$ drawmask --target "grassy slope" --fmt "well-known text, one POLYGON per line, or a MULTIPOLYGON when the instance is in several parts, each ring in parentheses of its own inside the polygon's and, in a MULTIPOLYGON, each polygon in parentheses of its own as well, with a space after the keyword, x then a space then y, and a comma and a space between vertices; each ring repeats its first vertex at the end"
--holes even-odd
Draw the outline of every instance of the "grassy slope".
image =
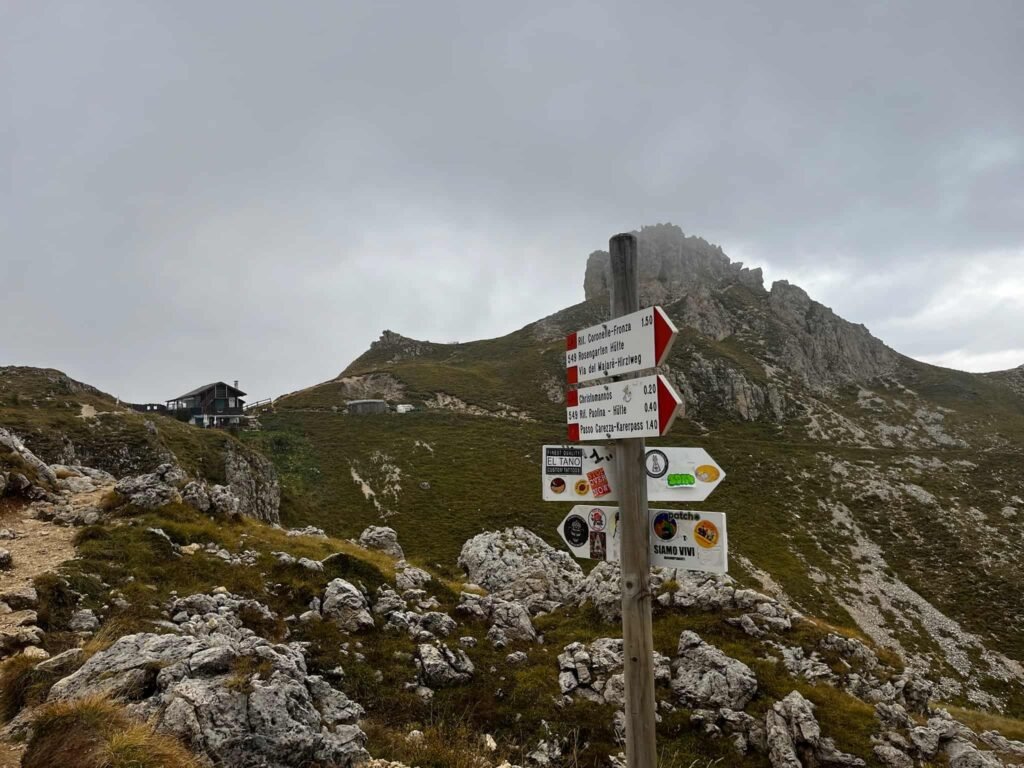
MULTIPOLYGON (((471 685, 438 690, 432 705, 425 705, 403 686, 412 678, 414 642, 404 633, 374 629, 352 638, 328 623, 293 625, 290 640, 309 642, 309 671, 322 674, 341 664, 346 672, 341 686, 367 709, 368 748, 377 756, 409 760, 425 768, 468 765, 466 753, 479 749, 479 733, 492 733, 500 745, 500 755, 521 762, 524 750, 545 736, 542 721, 578 742, 578 766, 602 766, 606 755, 618 752, 609 728, 614 707, 577 702, 564 708, 557 705, 557 655, 566 644, 615 634, 619 627, 603 623, 591 610, 573 608, 536 619, 545 637, 545 644, 516 644, 499 651, 485 641, 485 624, 461 624, 457 634, 475 636, 480 642, 468 652, 478 670, 471 685), (428 733, 425 747, 411 747, 403 736, 415 727, 428 733), (512 668, 503 659, 512 650, 525 650, 529 661, 512 668), (364 662, 339 652, 343 643, 352 640, 366 657, 364 662)), ((217 586, 265 602, 282 616, 298 613, 336 576, 348 579, 372 591, 394 578, 392 560, 337 539, 293 538, 260 523, 213 521, 183 506, 169 506, 155 512, 121 509, 121 524, 96 525, 78 532, 79 558, 63 566, 61 578, 45 577, 39 581, 47 651, 58 652, 76 641, 66 627, 74 604, 72 589, 103 618, 103 627, 85 651, 90 655, 130 631, 161 631, 149 622, 162 617, 161 608, 172 595, 206 592, 217 586), (175 558, 164 540, 148 532, 158 526, 180 545, 213 542, 232 551, 255 550, 261 554, 256 568, 232 566, 206 552, 175 558), (336 553, 323 574, 280 564, 270 553, 280 550, 318 559, 336 553), (128 600, 130 607, 111 608, 110 588, 128 600)), ((824 733, 835 738, 840 748, 865 757, 874 768, 870 737, 877 729, 872 707, 835 689, 794 679, 753 639, 725 623, 726 615, 658 609, 654 612, 655 648, 672 657, 681 630, 690 629, 752 667, 759 678, 759 693, 747 710, 756 717, 795 688, 817 704, 824 733)), ((765 755, 738 756, 728 739, 711 740, 689 721, 690 712, 684 709, 665 716, 658 730, 665 766, 689 766, 693 760, 722 760, 729 765, 763 768, 769 764, 765 755)), ((28 670, 8 661, 0 670, 5 691, 19 690, 17 696, 0 697, 4 719, 13 716, 19 708, 42 700, 55 678, 25 676, 28 670)), ((784 636, 786 643, 811 650, 829 629, 804 621, 784 636)), ((449 613, 454 611, 458 585, 436 580, 427 587, 449 613)), ((249 623, 250 628, 271 639, 284 638, 284 624, 249 623)), ((1019 721, 1001 720, 1001 728, 1013 734, 1024 727, 1019 721)), ((982 714, 966 711, 963 717, 986 723, 982 714)))
POLYGON ((224 479, 223 445, 234 438, 220 430, 200 430, 166 416, 138 413, 118 404, 115 398, 74 380, 57 370, 18 367, 0 368, 0 426, 15 432, 35 454, 48 463, 76 463, 107 470, 117 476, 148 471, 165 462, 172 453, 188 472, 219 483, 224 479), (83 416, 83 407, 95 409, 95 416, 83 416), (155 433, 147 425, 147 421, 156 427, 155 433))
MULTIPOLYGON (((1016 566, 1021 522, 1000 515, 1005 499, 1024 494, 1019 466, 1024 439, 1024 400, 999 379, 951 371, 904 359, 898 377, 919 396, 880 390, 886 401, 912 400, 912 408, 945 409, 945 430, 966 437, 973 448, 863 448, 843 438, 827 444, 810 439, 799 423, 740 422, 704 402, 696 414, 701 425, 679 418, 670 435, 651 444, 702 445, 725 467, 730 476, 706 505, 729 513, 732 548, 774 577, 803 610, 850 629, 854 623, 837 600, 836 588, 811 579, 810 568, 850 580, 859 574, 849 546, 854 539, 819 509, 819 499, 836 499, 848 505, 859 527, 877 543, 895 573, 934 604, 1010 657, 1024 660, 1023 615, 1024 577, 1016 566), (911 481, 939 497, 940 508, 930 508, 905 499, 887 502, 863 497, 835 482, 830 470, 836 459, 847 462, 871 476, 898 473, 897 485, 911 481), (970 506, 985 516, 986 538, 997 535, 996 545, 982 546, 954 521, 970 506), (934 458, 944 462, 971 461, 976 468, 955 474, 914 470, 907 462, 934 458)), ((563 407, 545 396, 545 384, 561 381, 563 360, 560 330, 600 320, 597 308, 586 303, 499 339, 455 345, 428 345, 418 357, 393 359, 394 351, 376 346, 345 369, 348 376, 385 372, 407 385, 410 400, 423 400, 440 390, 493 411, 499 402, 527 409, 538 421, 530 423, 433 411, 397 416, 350 417, 328 409, 345 404, 342 390, 330 383, 289 396, 264 421, 264 433, 252 438, 277 464, 283 478, 284 520, 316 524, 350 537, 381 517, 351 478, 351 466, 379 492, 381 478, 373 476, 373 454, 383 453, 402 469, 401 493, 387 507, 399 514, 389 518, 413 558, 452 571, 461 543, 476 532, 522 523, 557 545, 555 527, 568 505, 541 503, 537 483, 541 444, 563 441, 563 407), (433 453, 415 445, 418 440, 432 445, 433 453)), ((674 369, 685 370, 686 356, 696 351, 708 359, 723 360, 757 384, 767 380, 758 356, 777 342, 769 325, 717 342, 684 327, 669 362, 674 369)), ((853 387, 838 394, 828 407, 860 424, 867 423, 853 387)), ((761 311, 755 293, 741 288, 728 291, 728 300, 754 316, 761 311)), ((800 393, 799 384, 788 381, 789 392, 800 393)), ((734 575, 745 576, 736 562, 734 575)), ((678 317, 679 305, 667 308, 678 317)))

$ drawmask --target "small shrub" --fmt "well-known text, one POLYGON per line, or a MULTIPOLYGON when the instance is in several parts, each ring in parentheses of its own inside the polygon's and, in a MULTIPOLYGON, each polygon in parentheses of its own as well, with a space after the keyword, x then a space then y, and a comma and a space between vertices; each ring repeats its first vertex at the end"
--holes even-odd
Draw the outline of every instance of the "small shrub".
POLYGON ((55 674, 36 671, 34 668, 38 661, 22 654, 17 654, 4 661, 0 666, 0 722, 7 722, 14 718, 25 706, 33 706, 42 702, 52 686, 61 677, 55 674))
POLYGON ((133 722, 121 707, 102 697, 90 697, 68 702, 56 702, 44 706, 37 715, 30 740, 23 758, 22 768, 54 768, 59 765, 79 768, 199 768, 199 762, 175 739, 155 732, 150 725, 133 722))

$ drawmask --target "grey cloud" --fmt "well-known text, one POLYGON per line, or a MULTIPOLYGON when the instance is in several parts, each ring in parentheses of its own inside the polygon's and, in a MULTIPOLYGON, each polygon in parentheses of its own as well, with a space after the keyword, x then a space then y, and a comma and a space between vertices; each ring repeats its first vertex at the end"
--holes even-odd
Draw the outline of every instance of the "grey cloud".
POLYGON ((0 86, 4 93, 0 145, 12 183, 0 193, 4 303, 23 321, 21 331, 0 341, 0 360, 56 366, 131 399, 158 398, 198 380, 236 377, 261 397, 332 377, 385 327, 443 341, 501 334, 581 299, 584 258, 616 231, 669 220, 794 280, 839 271, 844 277, 817 297, 909 354, 1024 349, 1020 296, 989 300, 981 289, 964 299, 984 306, 953 329, 907 322, 950 291, 965 260, 1024 273, 1024 109, 1019 94, 1024 18, 1015 2, 994 0, 971 6, 950 2, 872 3, 574 3, 193 3, 13 3, 0 12, 0 86))

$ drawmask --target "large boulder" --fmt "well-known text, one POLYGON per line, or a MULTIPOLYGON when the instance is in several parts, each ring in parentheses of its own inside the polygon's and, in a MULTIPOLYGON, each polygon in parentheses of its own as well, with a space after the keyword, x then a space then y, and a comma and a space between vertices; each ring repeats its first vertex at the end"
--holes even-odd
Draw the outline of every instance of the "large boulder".
POLYGON ((405 556, 402 548, 398 541, 397 533, 393 528, 382 526, 368 526, 360 535, 358 541, 360 545, 366 548, 381 551, 401 561, 405 556))
POLYGON ((705 642, 693 631, 683 631, 679 639, 678 657, 673 663, 675 675, 672 681, 673 692, 682 703, 690 708, 743 710, 757 692, 757 680, 751 669, 745 664, 724 654, 721 650, 705 642))
POLYGON ((187 479, 184 472, 176 465, 167 463, 159 466, 151 473, 124 478, 115 485, 115 491, 128 503, 143 509, 155 509, 170 503, 177 503, 183 501, 180 490, 185 484, 187 479))
POLYGON ((328 583, 322 603, 321 614, 325 620, 330 620, 346 631, 358 631, 374 627, 374 619, 370 612, 367 600, 363 593, 352 584, 340 578, 337 578, 328 583))
POLYGON ((481 533, 466 542, 461 551, 458 561, 471 582, 482 586, 503 599, 522 601, 533 612, 551 609, 560 604, 575 602, 584 579, 581 566, 566 552, 556 550, 538 536, 525 528, 518 526, 501 531, 481 533))

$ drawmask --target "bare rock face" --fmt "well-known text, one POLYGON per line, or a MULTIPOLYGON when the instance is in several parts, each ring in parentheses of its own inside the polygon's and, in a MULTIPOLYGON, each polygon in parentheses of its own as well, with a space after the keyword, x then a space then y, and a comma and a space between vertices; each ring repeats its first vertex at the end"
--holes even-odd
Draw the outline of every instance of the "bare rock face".
POLYGON ((267 523, 279 523, 280 486, 277 474, 271 462, 263 456, 252 451, 241 452, 230 440, 225 446, 225 474, 228 487, 239 503, 238 509, 241 514, 267 523))
MULTIPOLYGON (((719 283, 723 281, 740 281, 750 286, 764 288, 760 269, 744 269, 741 263, 732 263, 721 248, 697 237, 687 237, 679 227, 669 223, 643 227, 637 234, 642 305, 668 303, 686 294, 693 286, 719 283)), ((607 296, 610 288, 610 254, 604 251, 596 251, 588 259, 584 285, 587 300, 607 296)))
MULTIPOLYGON (((670 304, 676 322, 718 342, 748 330, 769 340, 762 359, 803 381, 812 391, 823 392, 851 382, 865 382, 895 373, 901 357, 871 335, 865 327, 844 321, 823 305, 810 299, 801 288, 779 280, 766 293, 760 269, 748 269, 738 262, 731 262, 721 248, 699 238, 685 235, 679 227, 667 224, 644 227, 637 233, 641 305, 670 304), (726 294, 739 285, 750 304, 739 308, 726 294)), ((702 358, 686 370, 674 371, 678 388, 685 391, 687 403, 712 398, 704 407, 725 408, 744 421, 767 417, 780 422, 786 409, 780 388, 736 368, 702 358)), ((610 281, 610 255, 600 250, 589 256, 584 283, 586 298, 607 307, 610 281)))
POLYGON ((529 529, 517 526, 503 531, 482 533, 465 542, 457 562, 465 571, 470 581, 487 589, 498 597, 522 602, 533 612, 537 610, 549 610, 555 606, 576 601, 579 589, 584 579, 582 569, 568 553, 556 550, 529 529))

